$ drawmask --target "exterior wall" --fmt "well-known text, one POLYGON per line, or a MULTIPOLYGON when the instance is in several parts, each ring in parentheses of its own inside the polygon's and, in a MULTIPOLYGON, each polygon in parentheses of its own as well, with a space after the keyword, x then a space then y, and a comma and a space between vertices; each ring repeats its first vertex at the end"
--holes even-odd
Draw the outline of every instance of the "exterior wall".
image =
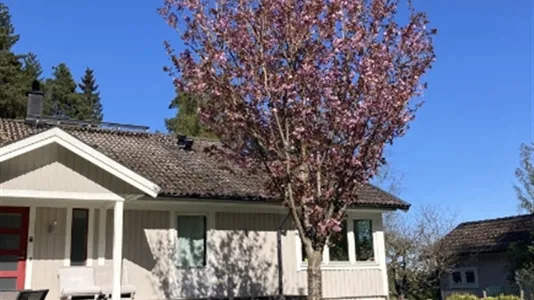
POLYGON ((114 193, 123 195, 140 194, 137 190, 129 185, 66 149, 56 144, 51 144, 35 150, 34 150, 1 163, 0 168, 0 189, 9 189, 73 192, 88 193, 114 193))
POLYGON ((66 222, 67 208, 37 208, 36 213, 34 243, 34 247, 32 279, 32 289, 50 289, 47 299, 59 299, 59 289, 58 272, 59 268, 63 267, 64 262, 66 227, 66 222), (55 229, 49 226, 55 221, 57 225, 55 229))
MULTIPOLYGON (((275 295, 278 291, 278 278, 276 230, 286 215, 273 213, 236 213, 226 212, 208 213, 207 254, 207 267, 197 269, 178 269, 172 264, 171 255, 173 250, 175 231, 170 229, 173 212, 149 210, 132 210, 126 209, 124 217, 124 235, 123 256, 124 280, 137 287, 137 299, 164 299, 195 298, 215 296, 226 296, 231 297, 257 295, 275 295)), ((58 270, 64 266, 67 208, 42 208, 38 207, 36 213, 32 283, 32 288, 50 288, 49 299, 59 299, 59 284, 57 276, 58 270), (57 221, 57 227, 51 231, 48 226, 57 221)), ((334 270, 323 271, 323 292, 325 297, 332 298, 383 299, 382 275, 380 268, 366 268, 368 269, 334 270)), ((284 294, 301 295, 306 294, 306 270, 297 270, 296 257, 296 235, 288 221, 282 238, 284 294)), ((113 211, 108 209, 106 227, 106 265, 111 265, 113 232, 113 211)), ((99 232, 98 228, 99 209, 92 209, 95 219, 93 245, 93 266, 97 267, 99 232)))
POLYGON ((454 293, 469 293, 477 295, 481 297, 483 296, 483 291, 490 286, 498 286, 503 287, 506 293, 513 293, 514 291, 513 287, 508 278, 508 273, 506 257, 505 253, 480 254, 475 257, 465 258, 460 264, 461 267, 476 267, 478 275, 478 288, 455 288, 451 287, 451 279, 449 275, 444 276, 441 281, 441 287, 444 295, 447 296, 454 293))
MULTIPOLYGON (((126 210, 124 218, 124 265, 129 283, 137 287, 139 299, 197 298, 224 296, 231 297, 257 295, 275 295, 278 291, 278 273, 276 235, 276 230, 286 216, 280 214, 219 212, 208 214, 207 253, 207 267, 197 269, 178 269, 172 263, 171 254, 173 250, 175 232, 170 227, 172 213, 168 211, 152 211, 126 210)), ((336 270, 323 271, 323 282, 324 296, 331 298, 381 298, 384 290, 381 270, 377 267, 368 269, 336 270)), ((284 294, 302 295, 306 293, 307 279, 306 270, 297 271, 296 256, 296 235, 288 223, 282 240, 284 279, 284 294)), ((112 254, 113 215, 111 209, 107 214, 106 263, 110 265, 112 254)))

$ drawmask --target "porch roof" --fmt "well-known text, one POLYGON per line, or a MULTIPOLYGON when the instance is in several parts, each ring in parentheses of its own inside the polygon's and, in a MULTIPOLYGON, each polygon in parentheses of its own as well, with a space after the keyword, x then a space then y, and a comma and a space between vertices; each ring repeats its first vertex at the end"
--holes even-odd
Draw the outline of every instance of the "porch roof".
MULTIPOLYGON (((265 177, 245 171, 234 164, 224 163, 207 154, 204 149, 218 143, 214 140, 195 138, 192 151, 184 151, 177 146, 177 140, 174 135, 155 133, 136 132, 61 125, 61 129, 87 145, 143 177, 157 184, 161 189, 158 196, 173 197, 245 200, 273 200, 264 187, 265 177)), ((22 120, 0 119, 0 148, 52 128, 50 125, 36 127, 28 125, 22 120)), ((366 185, 360 194, 358 206, 397 209, 408 209, 410 205, 398 198, 372 185, 366 185)))

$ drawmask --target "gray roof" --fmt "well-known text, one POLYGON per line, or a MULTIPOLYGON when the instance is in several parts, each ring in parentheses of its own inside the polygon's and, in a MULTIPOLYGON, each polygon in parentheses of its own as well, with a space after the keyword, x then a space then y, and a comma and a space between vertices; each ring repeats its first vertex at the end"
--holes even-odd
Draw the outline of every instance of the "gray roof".
MULTIPOLYGON (((265 183, 266 177, 258 173, 252 173, 228 162, 222 162, 206 152, 205 149, 217 144, 217 140, 195 138, 192 151, 181 150, 177 145, 177 136, 168 134, 125 131, 74 126, 59 126, 63 130, 107 156, 162 187, 159 196, 174 197, 268 201, 277 199, 266 192, 265 183)), ((410 205, 398 198, 372 185, 367 185, 362 188, 357 206, 396 209, 408 209, 410 205)), ((51 125, 37 127, 31 126, 20 120, 0 119, 0 147, 51 128, 51 125)))

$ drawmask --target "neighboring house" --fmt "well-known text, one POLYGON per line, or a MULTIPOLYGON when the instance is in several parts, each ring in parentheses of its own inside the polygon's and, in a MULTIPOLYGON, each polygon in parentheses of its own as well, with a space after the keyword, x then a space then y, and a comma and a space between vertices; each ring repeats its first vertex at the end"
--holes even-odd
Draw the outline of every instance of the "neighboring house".
POLYGON ((446 240, 449 245, 450 253, 456 263, 452 268, 451 272, 441 279, 441 290, 444 297, 454 293, 470 293, 480 296, 486 295, 490 296, 503 293, 510 294, 519 292, 517 288, 510 280, 510 267, 509 262, 511 245, 530 242, 532 237, 531 233, 534 229, 534 214, 462 223, 446 236, 446 240))
MULTIPOLYGON (((193 145, 172 135, 86 127, 76 124, 55 126, 42 119, 29 118, 25 121, 0 119, 0 288, 51 289, 47 299, 58 300, 58 269, 72 266, 113 266, 114 299, 118 299, 121 275, 128 276, 128 282, 137 288, 137 300, 276 295, 281 292, 286 295, 303 295, 306 291, 306 263, 297 234, 287 217, 287 209, 266 194, 262 183, 265 179, 218 160, 203 151, 205 147, 214 145, 214 141, 196 138, 193 145), (278 256, 278 248, 281 253, 281 265, 278 256)), ((324 296, 328 298, 378 299, 388 297, 382 214, 397 209, 408 210, 409 204, 369 184, 361 190, 358 206, 349 209, 346 235, 337 246, 324 250, 323 279, 324 296)), ((30 93, 30 98, 40 97, 30 93)))

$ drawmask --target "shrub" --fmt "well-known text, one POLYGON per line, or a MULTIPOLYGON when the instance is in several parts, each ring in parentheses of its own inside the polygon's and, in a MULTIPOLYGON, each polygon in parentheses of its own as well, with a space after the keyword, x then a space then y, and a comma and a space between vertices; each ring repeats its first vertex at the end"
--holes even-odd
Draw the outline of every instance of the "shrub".
POLYGON ((522 299, 518 296, 512 295, 500 295, 496 297, 493 298, 496 300, 518 300, 522 299))
MULTIPOLYGON (((470 294, 454 294, 448 297, 447 296, 447 300, 479 300, 480 298, 474 295, 470 294)), ((487 300, 521 300, 520 297, 513 295, 500 295, 496 297, 489 297, 483 298, 481 299, 487 300)))
POLYGON ((447 300, 476 300, 480 299, 476 296, 471 294, 454 294, 448 297, 447 296, 447 300))

